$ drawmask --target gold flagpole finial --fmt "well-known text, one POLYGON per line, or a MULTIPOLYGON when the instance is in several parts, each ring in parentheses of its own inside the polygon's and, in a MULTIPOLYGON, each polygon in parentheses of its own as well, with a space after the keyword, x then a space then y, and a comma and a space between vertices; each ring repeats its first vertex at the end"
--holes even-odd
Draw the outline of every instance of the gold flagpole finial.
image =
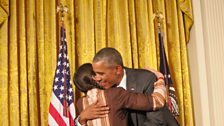
POLYGON ((163 12, 156 11, 158 12, 154 13, 154 20, 156 21, 158 29, 160 30, 161 28, 161 24, 163 23, 164 17, 162 13, 163 12))
POLYGON ((58 12, 61 18, 61 21, 65 21, 64 20, 65 13, 68 13, 68 8, 65 4, 65 7, 61 2, 57 7, 57 14, 58 12))

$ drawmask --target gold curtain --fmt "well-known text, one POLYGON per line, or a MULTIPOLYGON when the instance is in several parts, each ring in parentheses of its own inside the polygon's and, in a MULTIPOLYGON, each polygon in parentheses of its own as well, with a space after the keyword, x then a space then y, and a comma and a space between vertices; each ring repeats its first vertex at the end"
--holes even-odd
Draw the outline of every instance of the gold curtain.
MULTIPOLYGON (((189 39, 189 33, 193 22, 191 0, 94 0, 64 0, 60 1, 50 0, 0 0, 0 94, 0 125, 9 126, 14 126, 18 125, 25 126, 46 126, 48 118, 48 110, 52 89, 54 73, 56 68, 57 58, 59 47, 59 39, 60 19, 56 12, 56 7, 60 2, 68 6, 69 11, 65 18, 65 25, 67 36, 68 48, 68 52, 72 74, 81 63, 90 62, 96 51, 107 46, 113 47, 119 50, 123 57, 125 66, 136 68, 150 67, 157 69, 159 66, 159 54, 157 29, 153 14, 156 12, 162 12, 164 19, 163 23, 164 39, 166 51, 172 78, 176 89, 180 111, 180 120, 181 126, 193 126, 194 122, 189 74, 187 51, 187 43, 189 39)), ((76 99, 81 96, 75 91, 76 99)))

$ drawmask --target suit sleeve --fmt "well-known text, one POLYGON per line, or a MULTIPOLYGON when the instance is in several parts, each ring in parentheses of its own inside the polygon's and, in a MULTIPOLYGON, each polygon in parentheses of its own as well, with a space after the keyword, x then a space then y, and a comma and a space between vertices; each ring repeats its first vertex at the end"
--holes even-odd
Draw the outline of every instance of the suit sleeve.
POLYGON ((153 110, 153 99, 151 95, 147 95, 142 93, 136 93, 125 90, 123 88, 119 87, 115 88, 112 88, 107 90, 105 93, 107 93, 106 96, 111 97, 108 99, 113 99, 113 102, 116 102, 117 106, 118 104, 120 108, 132 109, 137 110, 149 111, 153 110), (109 95, 111 94, 116 94, 114 95, 109 95))
MULTIPOLYGON (((161 93, 162 91, 155 92, 152 94, 148 95, 141 93, 132 92, 125 90, 122 88, 113 88, 107 91, 109 91, 109 94, 116 94, 114 95, 106 95, 114 98, 109 98, 116 102, 119 102, 115 104, 120 104, 120 108, 130 109, 135 110, 150 111, 159 109, 164 106, 165 101, 165 97, 163 97, 161 93)), ((160 90, 160 87, 158 86, 156 86, 157 90, 160 90)))

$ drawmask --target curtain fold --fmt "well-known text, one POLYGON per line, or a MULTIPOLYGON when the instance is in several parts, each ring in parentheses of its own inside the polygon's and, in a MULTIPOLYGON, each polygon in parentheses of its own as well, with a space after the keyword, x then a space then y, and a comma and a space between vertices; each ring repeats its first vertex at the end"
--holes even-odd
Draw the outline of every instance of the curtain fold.
MULTIPOLYGON (((21 125, 29 125, 29 108, 28 87, 28 82, 27 78, 28 74, 27 65, 27 49, 26 45, 27 41, 26 34, 26 14, 25 10, 26 12, 25 6, 26 8, 25 1, 26 0, 20 0, 18 3, 19 8, 17 12, 18 18, 17 22, 18 28, 18 51, 19 75, 18 74, 19 78, 19 99, 20 105, 19 103, 19 108, 20 116, 19 114, 20 119, 17 123, 16 121, 17 125, 20 122, 21 125)), ((10 124, 11 126, 11 123, 10 124)))
POLYGON ((8 125, 9 123, 9 114, 8 116, 9 110, 9 101, 8 103, 9 97, 8 91, 9 87, 8 84, 9 78, 8 74, 9 70, 9 61, 8 56, 9 58, 8 51, 9 45, 8 38, 7 34, 4 34, 8 32, 8 24, 9 6, 8 1, 4 0, 0 0, 0 94, 0 109, 1 113, 0 114, 1 117, 0 122, 4 122, 4 124, 8 125), (4 117, 3 114, 6 114, 4 117))
MULTIPOLYGON (((159 66, 159 54, 158 31, 157 24, 154 18, 156 12, 160 12, 163 16, 162 29, 164 37, 164 42, 171 74, 177 94, 180 111, 180 122, 181 126, 193 126, 194 123, 189 74, 187 51, 187 44, 190 38, 189 34, 193 21, 191 2, 190 0, 171 0, 169 1, 159 0, 74 0, 70 1, 66 0, 59 1, 51 0, 0 0, 0 94, 0 125, 9 126, 9 125, 36 126, 43 126, 47 125, 48 117, 48 108, 52 91, 53 79, 57 63, 57 57, 59 49, 59 41, 61 20, 60 15, 56 12, 56 8, 59 3, 67 6, 69 10, 64 19, 64 24, 66 29, 68 49, 68 53, 71 71, 71 78, 73 78, 73 74, 78 66, 86 62, 90 62, 97 51, 104 47, 113 47, 119 50, 122 54, 125 66, 136 68, 143 68, 150 67, 158 70, 159 66)), ((75 89, 75 101, 80 97, 79 92, 75 89)))
POLYGON ((5 20, 7 20, 9 13, 9 4, 8 0, 0 0, 0 27, 2 25, 5 20))

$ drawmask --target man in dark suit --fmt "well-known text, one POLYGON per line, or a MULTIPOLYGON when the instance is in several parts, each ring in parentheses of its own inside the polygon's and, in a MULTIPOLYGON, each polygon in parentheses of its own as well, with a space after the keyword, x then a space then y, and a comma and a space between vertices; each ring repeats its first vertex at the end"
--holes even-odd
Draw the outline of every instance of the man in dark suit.
MULTIPOLYGON (((96 75, 95 75, 94 79, 98 84, 106 89, 116 86, 118 87, 122 87, 127 90, 135 92, 144 93, 148 95, 152 93, 153 91, 153 85, 157 78, 156 77, 152 72, 146 70, 140 69, 132 69, 124 67, 121 55, 116 49, 112 48, 103 48, 94 56, 92 64, 93 65, 93 69, 96 75)), ((169 124, 170 126, 174 126, 178 125, 172 114, 167 111, 167 107, 165 107, 155 112, 149 111, 151 112, 136 111, 130 110, 129 112, 130 114, 128 124, 130 126, 166 126, 169 124), (169 116, 169 120, 167 120, 167 115, 169 116)))

